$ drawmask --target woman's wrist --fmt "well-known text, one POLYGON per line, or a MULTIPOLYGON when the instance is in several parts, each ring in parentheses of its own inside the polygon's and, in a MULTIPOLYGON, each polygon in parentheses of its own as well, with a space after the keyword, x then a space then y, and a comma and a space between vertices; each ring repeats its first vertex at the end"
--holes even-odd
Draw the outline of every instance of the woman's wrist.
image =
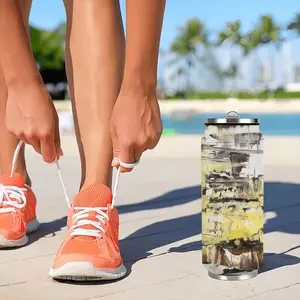
POLYGON ((125 70, 122 83, 120 94, 125 95, 139 95, 144 97, 151 98, 156 97, 156 92, 157 80, 156 69, 155 71, 140 67, 136 68, 129 68, 131 69, 125 67, 125 70))
POLYGON ((122 86, 120 92, 120 96, 127 96, 131 98, 132 100, 141 98, 150 99, 156 98, 156 83, 151 82, 147 81, 140 81, 137 77, 134 82, 134 80, 128 80, 123 81, 122 86))
POLYGON ((34 72, 29 72, 25 75, 19 74, 14 74, 12 73, 7 76, 5 76, 6 83, 8 90, 13 89, 18 89, 39 87, 43 86, 43 81, 38 71, 34 72))

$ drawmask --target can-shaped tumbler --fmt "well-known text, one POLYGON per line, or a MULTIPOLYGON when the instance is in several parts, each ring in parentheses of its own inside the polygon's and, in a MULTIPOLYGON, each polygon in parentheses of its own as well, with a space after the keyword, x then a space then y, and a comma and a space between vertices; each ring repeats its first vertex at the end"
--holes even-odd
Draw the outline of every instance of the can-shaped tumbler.
POLYGON ((221 280, 242 280, 251 278, 256 276, 263 261, 264 188, 263 171, 263 138, 259 128, 259 120, 255 118, 241 118, 237 112, 230 112, 223 118, 209 119, 205 120, 205 133, 201 145, 201 157, 202 177, 201 181, 202 201, 202 262, 207 269, 210 277, 221 280))

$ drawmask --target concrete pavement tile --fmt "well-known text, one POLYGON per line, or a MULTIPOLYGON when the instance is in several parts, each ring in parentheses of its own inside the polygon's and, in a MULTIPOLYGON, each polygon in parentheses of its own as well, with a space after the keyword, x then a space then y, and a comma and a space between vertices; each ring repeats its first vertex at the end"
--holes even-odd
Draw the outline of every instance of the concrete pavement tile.
POLYGON ((85 285, 78 285, 62 283, 58 283, 50 279, 45 277, 44 271, 45 267, 48 263, 49 258, 32 260, 28 265, 22 265, 23 274, 15 274, 16 278, 12 275, 20 269, 21 265, 15 264, 8 269, 4 269, 3 273, 7 272, 7 279, 1 282, 7 285, 0 287, 0 295, 4 295, 19 300, 65 300, 72 299, 76 300, 83 299, 85 300, 94 297, 110 295, 117 292, 122 293, 128 290, 172 280, 180 278, 190 275, 178 269, 178 264, 174 262, 174 257, 166 255, 140 261, 132 265, 132 273, 124 279, 117 282, 85 285), (32 265, 37 267, 34 272, 32 265), (18 285, 11 285, 14 281, 18 285), (23 280, 28 282, 21 283, 23 280))
POLYGON ((0 268, 4 264, 8 264, 15 261, 20 261, 33 258, 40 257, 46 255, 50 255, 54 256, 58 248, 64 237, 65 232, 61 231, 56 232, 55 235, 48 233, 44 236, 45 232, 40 231, 29 235, 29 244, 23 247, 16 249, 0 249, 0 268))
POLYGON ((247 300, 281 300, 285 299, 292 300, 297 300, 299 299, 300 289, 300 283, 296 283, 298 284, 293 285, 283 288, 276 290, 272 290, 274 291, 270 292, 260 295, 256 297, 250 298, 247 300))
POLYGON ((268 233, 264 235, 264 251, 266 254, 279 253, 289 253, 296 249, 300 248, 300 239, 298 234, 292 233, 288 233, 288 231, 292 231, 295 226, 296 225, 292 224, 290 225, 286 225, 288 226, 282 228, 282 231, 277 231, 268 233))
MULTIPOLYGON (((290 279, 286 278, 280 281, 280 275, 276 274, 272 275, 264 275, 263 279, 261 275, 251 280, 238 282, 225 282, 214 280, 205 275, 200 277, 192 275, 182 278, 156 284, 145 287, 141 287, 129 290, 121 293, 117 292, 104 298, 100 297, 91 298, 90 300, 101 300, 99 299, 112 300, 122 299, 139 300, 141 299, 146 300, 158 299, 171 300, 196 300, 200 299, 211 300, 224 300, 228 299, 237 300, 244 300, 257 299, 265 300, 278 299, 282 300, 286 296, 285 291, 290 289, 284 289, 285 286, 290 285, 290 279), (283 288, 281 296, 283 298, 272 298, 271 295, 273 295, 272 291, 279 289, 283 288), (259 295, 270 295, 270 298, 263 298, 266 296, 261 296, 259 295)), ((296 298, 295 296, 298 291, 296 288, 295 291, 289 291, 289 295, 293 296, 287 299, 295 300, 299 299, 297 294, 296 298)), ((290 272, 289 270, 285 273, 292 273, 291 276, 295 276, 300 269, 299 267, 290 272)))
MULTIPOLYGON (((230 298, 235 300, 246 299, 269 293, 275 290, 299 283, 299 264, 300 209, 299 198, 299 168, 295 166, 285 167, 281 161, 275 166, 266 166, 266 180, 272 180, 265 185, 265 208, 267 222, 265 228, 265 265, 259 277, 249 281, 233 283, 215 281, 209 278, 201 263, 201 253, 200 216, 201 204, 199 200, 200 168, 199 156, 182 158, 173 154, 164 157, 145 155, 145 161, 129 176, 122 176, 118 204, 121 217, 121 229, 120 244, 126 263, 132 270, 131 275, 121 281, 109 284, 83 286, 53 283, 46 275, 51 266, 54 255, 64 235, 65 217, 67 207, 63 198, 63 194, 54 165, 46 165, 31 152, 27 151, 29 164, 35 189, 39 199, 38 216, 42 223, 41 232, 36 234, 37 241, 27 247, 9 251, 1 249, 0 264, 1 269, 0 284, 0 298, 6 294, 9 300, 29 300, 97 299, 148 299, 167 299, 159 296, 174 294, 175 298, 169 299, 198 299, 203 296, 205 300, 218 300, 230 298), (197 298, 182 298, 183 295, 197 296, 197 298)), ((79 163, 72 137, 67 149, 67 154, 61 162, 63 173, 69 193, 73 197, 77 192, 79 180, 79 163)))
POLYGON ((28 281, 28 280, 44 278, 47 277, 49 269, 51 268, 53 260, 53 255, 47 255, 40 257, 34 257, 29 259, 12 261, 5 264, 1 264, 1 273, 6 275, 0 277, 0 287, 9 285, 13 285, 28 281))

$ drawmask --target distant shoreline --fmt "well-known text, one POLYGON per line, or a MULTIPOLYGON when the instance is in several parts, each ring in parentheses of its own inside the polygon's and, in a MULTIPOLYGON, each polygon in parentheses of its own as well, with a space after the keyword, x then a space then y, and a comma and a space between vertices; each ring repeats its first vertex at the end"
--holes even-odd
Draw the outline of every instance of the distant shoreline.
MULTIPOLYGON (((241 113, 278 113, 283 114, 300 113, 300 99, 290 99, 270 100, 248 99, 250 100, 226 99, 227 100, 221 99, 221 100, 215 99, 217 100, 159 100, 161 114, 170 114, 174 112, 215 113, 225 113, 231 110, 234 110, 241 113)), ((58 111, 67 111, 71 110, 71 102, 66 100, 64 101, 53 101, 58 111)))
POLYGON ((179 111, 191 111, 199 113, 226 113, 232 110, 236 111, 240 113, 281 113, 279 114, 288 113, 286 114, 295 113, 300 113, 300 99, 270 100, 256 100, 252 99, 246 100, 245 99, 241 100, 235 99, 219 100, 191 100, 183 101, 185 100, 167 101, 160 101, 160 106, 162 113, 166 114, 179 111))

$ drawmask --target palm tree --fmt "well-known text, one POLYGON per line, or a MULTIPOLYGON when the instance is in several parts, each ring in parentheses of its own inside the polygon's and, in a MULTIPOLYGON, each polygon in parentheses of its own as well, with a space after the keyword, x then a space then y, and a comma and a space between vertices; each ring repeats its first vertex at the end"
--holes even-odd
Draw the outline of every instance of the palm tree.
MULTIPOLYGON (((254 48, 258 48, 262 46, 271 45, 269 44, 275 45, 277 49, 278 48, 283 40, 281 37, 280 32, 280 26, 275 23, 271 15, 263 15, 265 16, 261 16, 259 21, 252 31, 249 35, 250 40, 252 45, 254 48)), ((267 61, 272 65, 271 62, 270 52, 270 47, 268 47, 268 49, 267 53, 268 57, 267 61)), ((272 73, 270 69, 270 78, 272 75, 272 73)), ((269 85, 268 88, 269 90, 269 85)))
POLYGON ((207 45, 207 50, 204 55, 201 59, 203 64, 213 77, 214 83, 217 84, 217 90, 219 91, 223 91, 223 88, 224 80, 226 76, 218 58, 218 54, 215 48, 215 45, 211 44, 213 45, 207 45))
POLYGON ((295 32, 297 37, 299 37, 300 35, 300 14, 298 14, 294 17, 296 18, 287 26, 287 29, 292 31, 295 32))
MULTIPOLYGON (((298 12, 295 17, 293 21, 287 26, 287 30, 293 32, 294 34, 292 38, 296 38, 300 37, 300 15, 298 12)), ((288 64, 287 71, 288 73, 286 77, 289 78, 290 78, 290 74, 292 74, 294 80, 298 80, 299 76, 299 66, 294 66, 294 67, 290 64, 288 64)), ((288 55, 291 56, 292 46, 292 41, 290 40, 289 39, 286 50, 289 51, 288 55)))
POLYGON ((235 88, 236 83, 235 83, 238 72, 238 65, 236 61, 234 61, 233 51, 233 47, 235 46, 239 46, 243 48, 243 50, 246 49, 246 45, 244 42, 244 38, 240 31, 241 29, 241 24, 240 20, 236 20, 235 22, 227 23, 225 28, 223 31, 219 32, 218 39, 218 43, 217 43, 219 46, 224 44, 225 42, 229 42, 231 49, 230 48, 229 66, 224 72, 224 76, 227 77, 232 78, 232 93, 235 88))
POLYGON ((171 73, 170 78, 172 80, 176 80, 176 84, 177 88, 176 88, 178 96, 179 95, 183 95, 184 93, 182 82, 182 77, 187 76, 185 68, 181 67, 177 67, 179 68, 176 68, 175 72, 171 73))
POLYGON ((169 62, 169 65, 174 65, 175 63, 178 67, 182 68, 182 63, 183 63, 187 77, 187 82, 186 89, 189 93, 190 85, 190 81, 192 69, 197 65, 197 63, 201 62, 201 58, 199 57, 197 52, 199 44, 207 45, 208 41, 207 33, 205 27, 204 23, 199 20, 195 18, 187 20, 187 21, 184 27, 179 28, 179 33, 176 39, 171 45, 171 52, 175 54, 176 58, 169 62))

